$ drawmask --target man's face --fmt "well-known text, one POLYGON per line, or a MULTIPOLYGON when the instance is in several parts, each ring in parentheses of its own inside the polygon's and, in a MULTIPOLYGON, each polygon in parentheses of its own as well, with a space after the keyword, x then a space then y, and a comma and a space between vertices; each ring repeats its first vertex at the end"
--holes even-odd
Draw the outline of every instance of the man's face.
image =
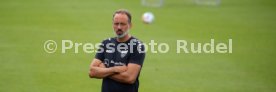
POLYGON ((115 14, 113 21, 113 28, 117 36, 120 37, 124 36, 128 33, 127 32, 131 26, 132 25, 128 22, 128 18, 126 14, 124 14, 118 13, 120 14, 115 14))

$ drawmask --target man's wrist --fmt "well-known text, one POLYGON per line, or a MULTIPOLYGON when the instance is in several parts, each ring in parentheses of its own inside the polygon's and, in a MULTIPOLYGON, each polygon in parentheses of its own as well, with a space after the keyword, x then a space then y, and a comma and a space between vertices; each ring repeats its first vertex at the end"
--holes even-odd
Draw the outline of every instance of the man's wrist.
POLYGON ((110 69, 111 72, 116 73, 118 72, 115 67, 111 67, 107 69, 110 69))

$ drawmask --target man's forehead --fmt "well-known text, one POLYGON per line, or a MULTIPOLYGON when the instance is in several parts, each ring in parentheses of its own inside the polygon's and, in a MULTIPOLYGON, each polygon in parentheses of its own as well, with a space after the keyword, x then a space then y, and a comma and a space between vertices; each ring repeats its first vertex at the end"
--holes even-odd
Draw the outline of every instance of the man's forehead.
POLYGON ((127 15, 122 13, 117 13, 119 14, 115 14, 114 19, 114 21, 128 21, 128 19, 127 15))

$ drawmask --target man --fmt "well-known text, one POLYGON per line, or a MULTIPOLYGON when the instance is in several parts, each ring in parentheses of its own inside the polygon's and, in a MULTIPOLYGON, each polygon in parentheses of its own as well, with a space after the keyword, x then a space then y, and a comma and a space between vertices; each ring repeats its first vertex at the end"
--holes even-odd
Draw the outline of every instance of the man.
POLYGON ((102 92, 138 92, 139 82, 138 78, 139 78, 140 71, 142 67, 145 56, 144 49, 144 47, 140 41, 134 37, 129 34, 129 30, 132 26, 131 19, 131 14, 126 10, 121 9, 116 11, 113 15, 113 29, 116 35, 116 37, 107 39, 103 41, 98 50, 95 57, 90 65, 90 70, 89 74, 90 78, 94 78, 103 79, 102 84, 102 92))

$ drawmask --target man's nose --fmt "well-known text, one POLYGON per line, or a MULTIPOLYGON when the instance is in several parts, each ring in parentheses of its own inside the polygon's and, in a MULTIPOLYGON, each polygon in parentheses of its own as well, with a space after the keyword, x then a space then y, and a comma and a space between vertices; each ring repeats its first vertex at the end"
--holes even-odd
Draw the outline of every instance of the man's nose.
POLYGON ((119 24, 118 27, 120 30, 122 28, 121 24, 119 24))

